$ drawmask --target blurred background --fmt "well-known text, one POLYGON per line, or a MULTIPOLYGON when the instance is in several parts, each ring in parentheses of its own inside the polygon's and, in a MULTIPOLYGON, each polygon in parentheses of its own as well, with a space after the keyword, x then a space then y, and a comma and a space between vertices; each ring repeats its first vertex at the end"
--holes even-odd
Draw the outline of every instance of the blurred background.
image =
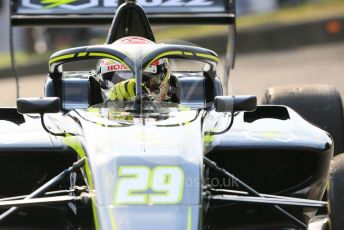
MULTIPOLYGON (((277 85, 319 83, 334 84, 344 96, 344 0, 237 0, 237 53, 235 67, 230 73, 229 94, 253 94, 261 98, 268 87, 277 85)), ((51 54, 61 49, 70 47, 104 43, 108 27, 104 26, 99 28, 18 28, 14 30, 16 57, 20 78, 20 97, 42 96, 48 67, 48 59, 51 54)), ((158 41, 185 41, 215 50, 221 55, 223 66, 226 47, 226 40, 229 30, 227 26, 161 26, 153 28, 158 41)), ((9 52, 9 1, 0 1, 0 106, 15 106, 16 90, 15 80, 11 70, 11 64, 9 52)))

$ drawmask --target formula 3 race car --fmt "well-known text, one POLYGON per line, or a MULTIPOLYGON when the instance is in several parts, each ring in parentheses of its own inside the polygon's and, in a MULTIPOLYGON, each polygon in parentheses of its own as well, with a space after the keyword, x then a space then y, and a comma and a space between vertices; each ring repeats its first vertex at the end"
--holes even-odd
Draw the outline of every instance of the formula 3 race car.
MULTIPOLYGON (((137 3, 125 3, 118 8, 105 45, 78 47, 60 51, 51 56, 44 98, 18 98, 16 108, 1 108, 0 157, 0 210, 0 229, 116 229, 120 230, 159 229, 191 230, 208 229, 270 230, 301 229, 317 230, 330 229, 330 219, 334 230, 343 230, 343 200, 339 199, 343 193, 343 159, 335 163, 335 170, 329 179, 330 168, 333 155, 333 143, 329 134, 308 122, 289 107, 273 105, 257 106, 255 96, 223 96, 223 89, 216 70, 219 58, 215 52, 201 47, 170 44, 134 45, 130 47, 136 52, 128 52, 129 46, 110 45, 117 39, 128 36, 140 36, 154 41, 154 36, 145 13, 137 3), (135 83, 134 100, 108 100, 106 88, 102 87, 95 71, 63 71, 62 67, 70 63, 105 58, 118 62, 127 69, 135 83), (196 62, 202 64, 202 69, 195 71, 170 70, 169 87, 170 100, 156 101, 142 89, 144 70, 157 59, 182 60, 192 65, 196 62), (324 196, 329 181, 330 191, 324 196)), ((32 23, 41 18, 36 15, 13 16, 14 22, 20 24, 22 20, 32 23)), ((48 18, 52 24, 58 15, 48 18)), ((198 14, 193 19, 203 19, 198 14)), ((172 16, 172 21, 181 20, 172 16)))

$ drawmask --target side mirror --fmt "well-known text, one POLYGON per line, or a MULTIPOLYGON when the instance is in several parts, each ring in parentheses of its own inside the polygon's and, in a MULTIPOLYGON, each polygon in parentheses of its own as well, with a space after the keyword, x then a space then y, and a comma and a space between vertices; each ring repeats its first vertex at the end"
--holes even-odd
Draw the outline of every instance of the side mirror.
POLYGON ((37 113, 41 114, 48 113, 57 113, 60 111, 61 107, 61 103, 59 98, 57 97, 44 97, 42 98, 21 98, 17 99, 17 107, 18 113, 22 114, 37 113))
POLYGON ((256 109, 257 105, 257 100, 256 96, 216 96, 215 99, 214 103, 215 109, 217 112, 232 112, 249 111, 253 111, 256 109))

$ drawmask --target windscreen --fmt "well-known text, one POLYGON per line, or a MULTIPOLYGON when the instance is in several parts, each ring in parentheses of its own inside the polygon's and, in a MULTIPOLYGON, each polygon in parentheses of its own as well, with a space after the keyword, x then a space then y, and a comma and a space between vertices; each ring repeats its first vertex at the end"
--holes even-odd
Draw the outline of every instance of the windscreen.
POLYGON ((138 123, 142 123, 142 119, 144 119, 146 125, 151 125, 165 127, 173 127, 188 124, 196 119, 200 112, 183 105, 171 102, 153 102, 145 100, 141 104, 142 108, 141 113, 137 113, 134 101, 110 101, 92 106, 85 110, 84 118, 91 122, 110 127, 121 127, 130 126, 138 123))
POLYGON ((140 125, 151 127, 183 127, 200 121, 200 117, 205 114, 206 109, 208 108, 207 119, 203 124, 206 129, 210 129, 215 132, 224 130, 227 126, 229 121, 230 113, 219 113, 214 110, 214 99, 216 95, 222 95, 221 82, 215 74, 212 81, 207 70, 208 64, 204 62, 185 59, 169 58, 162 58, 155 60, 148 66, 143 66, 141 58, 146 55, 139 50, 134 53, 142 55, 136 57, 135 65, 139 65, 136 71, 132 71, 113 60, 101 60, 102 65, 98 67, 103 70, 100 79, 105 87, 101 88, 106 98, 104 102, 92 106, 87 109, 80 110, 80 115, 86 120, 98 125, 111 128, 116 127, 124 127, 140 125), (141 91, 141 97, 137 96, 141 91))
MULTIPOLYGON (((112 59, 106 59, 100 60, 97 69, 106 99, 108 101, 135 101, 139 104, 146 104, 146 102, 155 103, 163 103, 180 104, 188 107, 201 109, 207 107, 209 102, 213 99, 216 94, 221 96, 222 92, 221 85, 218 77, 215 75, 213 80, 204 72, 204 68, 207 64, 203 62, 184 59, 166 58, 162 58, 154 60, 147 66, 142 66, 141 55, 135 59, 135 72, 124 65, 112 59), (214 81, 219 87, 215 88, 214 81), (144 103, 139 102, 141 99, 144 103)), ((141 52, 136 50, 136 56, 141 52)))

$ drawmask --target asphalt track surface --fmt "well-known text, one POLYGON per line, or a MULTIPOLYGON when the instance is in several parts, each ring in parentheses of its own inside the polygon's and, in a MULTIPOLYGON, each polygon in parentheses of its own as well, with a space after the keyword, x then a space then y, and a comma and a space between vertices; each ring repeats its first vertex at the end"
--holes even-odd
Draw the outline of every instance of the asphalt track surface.
MULTIPOLYGON (((312 84, 331 84, 336 86, 344 97, 344 40, 342 43, 330 44, 304 47, 295 49, 268 53, 246 54, 238 54, 235 68, 231 73, 229 91, 230 94, 245 95, 257 95, 259 100, 268 87, 279 85, 312 84)), ((41 75, 20 77, 20 96, 25 97, 42 96, 44 91, 45 73, 41 75)), ((0 106, 15 106, 16 92, 15 80, 11 78, 0 79, 0 106)))

